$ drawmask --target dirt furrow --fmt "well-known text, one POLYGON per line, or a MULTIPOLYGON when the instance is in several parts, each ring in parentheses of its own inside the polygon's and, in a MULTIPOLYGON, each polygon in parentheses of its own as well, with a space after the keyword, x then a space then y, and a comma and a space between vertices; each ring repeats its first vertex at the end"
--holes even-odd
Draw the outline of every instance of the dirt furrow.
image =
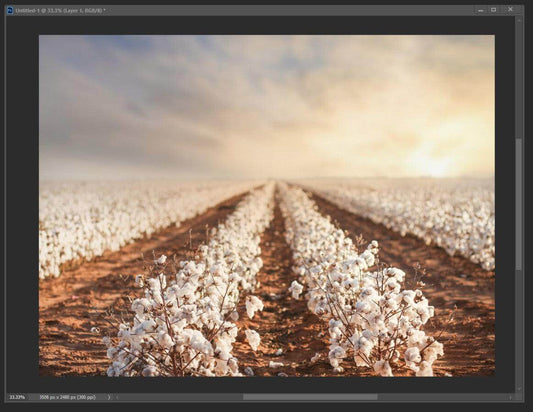
POLYGON ((201 215, 185 221, 178 227, 170 226, 147 238, 136 241, 114 252, 107 252, 89 262, 84 262, 65 272, 57 279, 49 279, 40 282, 39 301, 39 374, 59 376, 64 375, 74 375, 83 376, 104 374, 109 362, 106 356, 106 349, 102 342, 102 336, 115 333, 107 321, 106 310, 112 310, 116 316, 128 311, 130 304, 129 298, 138 296, 139 292, 134 285, 135 274, 143 273, 144 262, 142 255, 148 260, 153 258, 153 253, 174 256, 179 260, 194 257, 196 248, 206 240, 207 228, 215 227, 231 213, 245 193, 228 199, 209 209, 201 215), (93 327, 98 328, 101 333, 91 333, 93 327))
POLYGON ((331 367, 324 362, 311 363, 311 358, 317 353, 327 354, 327 331, 322 321, 308 310, 305 300, 294 300, 287 291, 292 281, 296 279, 296 275, 292 272, 292 264, 291 251, 284 237, 285 230, 283 217, 276 201, 273 221, 262 237, 260 246, 262 253, 263 266, 257 277, 259 284, 254 294, 264 302, 264 310, 255 314, 254 318, 250 320, 242 308, 238 322, 240 332, 234 347, 234 353, 238 360, 241 372, 247 367, 252 368, 255 376, 275 376, 281 373, 290 376, 324 376, 332 373, 331 367), (261 343, 257 351, 253 352, 245 338, 244 329, 253 329, 261 335, 261 343), (271 361, 284 364, 283 366, 272 368, 268 366, 271 361))
POLYGON ((428 246, 421 240, 413 236, 402 236, 380 224, 376 224, 370 220, 343 210, 315 194, 311 196, 323 214, 330 215, 340 228, 348 231, 353 240, 361 234, 366 241, 378 240, 380 244, 380 260, 384 263, 400 268, 407 273, 407 282, 414 280, 414 266, 418 262, 428 273, 421 279, 426 285, 423 289, 425 295, 436 310, 436 315, 425 328, 434 336, 441 334, 438 340, 444 344, 445 356, 434 363, 434 369, 437 375, 448 373, 454 376, 493 375, 495 371, 495 355, 494 351, 495 333, 495 306, 494 289, 495 283, 494 272, 484 270, 478 265, 460 256, 450 256, 442 249, 436 246, 428 246), (449 313, 456 307, 453 322, 448 323, 449 313))

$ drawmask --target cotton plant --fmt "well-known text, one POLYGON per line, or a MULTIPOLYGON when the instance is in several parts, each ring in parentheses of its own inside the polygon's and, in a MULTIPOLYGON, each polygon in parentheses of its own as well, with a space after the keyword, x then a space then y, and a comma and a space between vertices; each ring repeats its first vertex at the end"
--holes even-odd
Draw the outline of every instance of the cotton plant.
POLYGON ((303 190, 280 184, 280 207, 286 220, 286 238, 293 252, 294 270, 300 279, 292 281, 289 291, 294 298, 299 298, 306 286, 307 305, 312 312, 320 316, 331 310, 328 304, 328 293, 335 291, 338 299, 344 301, 356 298, 363 273, 374 263, 377 252, 377 242, 372 242, 363 253, 359 254, 351 239, 341 230, 336 227, 328 217, 324 217, 316 210, 316 206, 303 190))
POLYGON ((357 366, 372 368, 380 376, 393 376, 393 369, 404 366, 414 372, 416 376, 433 376, 432 365, 437 358, 444 355, 442 344, 424 332, 423 327, 434 314, 434 308, 430 305, 420 289, 412 290, 404 289, 405 273, 398 268, 384 268, 367 274, 363 280, 357 300, 349 305, 340 306, 336 301, 332 300, 331 305, 335 308, 334 312, 338 314, 336 318, 331 318, 329 322, 330 342, 329 362, 336 368, 341 368, 339 360, 347 356, 352 356, 357 366))
POLYGON ((299 279, 292 282, 289 291, 297 300, 305 289, 308 308, 327 323, 330 340, 328 359, 335 372, 343 372, 342 364, 348 357, 354 360, 356 366, 368 368, 380 376, 393 376, 393 370, 402 364, 419 376, 433 376, 432 364, 439 356, 443 356, 443 345, 425 333, 422 328, 434 314, 434 308, 429 305, 421 290, 408 290, 404 288, 405 272, 396 268, 381 268, 374 270, 378 262, 379 246, 377 241, 372 241, 361 253, 347 236, 333 225, 329 218, 321 215, 313 202, 302 189, 281 185, 281 209, 287 225, 286 238, 293 252, 294 270, 299 279))
MULTIPOLYGON (((117 335, 118 344, 112 339, 106 337, 104 342, 108 345, 108 357, 113 361, 108 370, 108 376, 182 376, 186 375, 209 376, 220 374, 238 375, 237 363, 231 354, 232 346, 238 333, 236 326, 228 320, 228 310, 222 310, 211 302, 221 302, 221 296, 203 296, 195 290, 180 288, 171 280, 173 276, 162 273, 156 274, 162 268, 156 265, 146 280, 144 276, 136 278, 145 295, 132 301, 131 310, 134 314, 132 322, 121 324, 117 335)), ((227 289, 232 289, 230 284, 227 289)))
MULTIPOLYGON (((236 209, 217 229, 207 243, 199 247, 196 259, 177 263, 177 269, 168 274, 166 257, 162 256, 154 260, 148 275, 137 275, 136 282, 145 295, 133 300, 131 306, 132 320, 121 324, 116 338, 105 338, 111 365, 108 370, 108 376, 240 376, 238 361, 232 352, 239 330, 235 322, 238 318, 238 310, 242 292, 247 293, 246 310, 251 319, 258 310, 263 310, 262 301, 252 294, 257 283, 255 277, 262 265, 259 244, 261 234, 269 224, 273 216, 273 199, 274 185, 270 183, 253 191, 239 203, 236 209)), ((245 334, 252 349, 256 350, 261 340, 258 332, 246 330, 245 334)))

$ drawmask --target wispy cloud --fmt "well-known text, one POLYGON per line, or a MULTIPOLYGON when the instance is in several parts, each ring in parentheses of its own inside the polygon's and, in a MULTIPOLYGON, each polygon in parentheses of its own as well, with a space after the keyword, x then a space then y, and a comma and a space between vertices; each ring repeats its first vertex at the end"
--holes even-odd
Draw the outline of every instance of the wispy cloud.
POLYGON ((489 174, 494 172, 494 40, 492 36, 40 36, 40 170, 42 178, 191 177, 227 177, 394 176, 427 174, 438 169, 442 175, 489 174))

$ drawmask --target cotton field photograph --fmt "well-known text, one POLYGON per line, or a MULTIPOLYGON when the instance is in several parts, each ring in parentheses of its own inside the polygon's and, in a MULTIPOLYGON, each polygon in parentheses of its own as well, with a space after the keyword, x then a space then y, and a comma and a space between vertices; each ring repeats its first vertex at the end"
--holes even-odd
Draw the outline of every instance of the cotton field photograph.
POLYGON ((494 36, 484 35, 78 35, 39 36, 39 265, 34 276, 39 283, 39 376, 162 377, 436 377, 493 376, 495 372, 495 103, 494 36))

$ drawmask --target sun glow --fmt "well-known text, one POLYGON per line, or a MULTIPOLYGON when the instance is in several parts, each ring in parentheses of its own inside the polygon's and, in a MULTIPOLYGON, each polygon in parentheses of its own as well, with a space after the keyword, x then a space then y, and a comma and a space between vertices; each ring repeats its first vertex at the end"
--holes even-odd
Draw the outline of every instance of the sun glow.
POLYGON ((451 163, 452 163, 450 158, 438 158, 430 156, 424 155, 412 157, 413 164, 413 168, 416 175, 434 177, 444 177, 449 176, 453 173, 452 170, 451 163))

